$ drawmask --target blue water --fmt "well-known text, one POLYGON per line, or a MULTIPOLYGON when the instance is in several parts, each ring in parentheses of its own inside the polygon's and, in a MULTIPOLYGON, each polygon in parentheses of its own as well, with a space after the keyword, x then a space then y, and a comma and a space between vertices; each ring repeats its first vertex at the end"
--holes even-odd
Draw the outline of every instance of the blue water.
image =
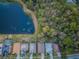
POLYGON ((0 4, 0 34, 33 34, 35 31, 34 25, 31 17, 27 15, 23 12, 23 10, 19 4, 0 4))
POLYGON ((68 57, 66 58, 68 59, 79 59, 79 55, 73 55, 68 57))

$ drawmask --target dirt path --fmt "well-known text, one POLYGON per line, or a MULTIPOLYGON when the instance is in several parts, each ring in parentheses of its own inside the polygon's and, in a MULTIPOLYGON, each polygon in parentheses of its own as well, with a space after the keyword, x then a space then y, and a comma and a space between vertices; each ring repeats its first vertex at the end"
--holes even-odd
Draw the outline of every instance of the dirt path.
POLYGON ((32 17, 35 28, 35 35, 38 31, 38 24, 37 19, 34 13, 34 12, 27 8, 27 5, 22 1, 24 0, 18 0, 18 1, 22 6, 24 10, 25 13, 31 15, 31 17, 32 17))

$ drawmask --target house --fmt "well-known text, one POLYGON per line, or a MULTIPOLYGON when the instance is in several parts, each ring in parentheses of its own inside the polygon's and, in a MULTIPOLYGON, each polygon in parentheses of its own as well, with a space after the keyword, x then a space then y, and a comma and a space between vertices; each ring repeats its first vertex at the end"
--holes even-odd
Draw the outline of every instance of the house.
POLYGON ((53 49, 52 45, 53 47, 52 43, 45 43, 45 47, 46 53, 51 54, 49 53, 53 53, 53 49))
POLYGON ((55 51, 57 54, 57 56, 61 58, 61 54, 60 49, 58 44, 54 44, 53 46, 55 51))
POLYGON ((21 56, 26 56, 27 53, 29 49, 28 43, 22 43, 21 46, 21 56))
POLYGON ((44 52, 45 46, 44 48, 44 43, 38 43, 37 45, 38 53, 44 53, 45 51, 44 52))
POLYGON ((3 42, 2 52, 3 56, 6 56, 12 52, 12 48, 13 40, 6 38, 3 42))
POLYGON ((21 44, 19 43, 14 43, 13 45, 13 49, 12 54, 18 54, 19 53, 21 48, 21 44))
POLYGON ((30 43, 30 49, 29 53, 36 53, 36 43, 30 43))

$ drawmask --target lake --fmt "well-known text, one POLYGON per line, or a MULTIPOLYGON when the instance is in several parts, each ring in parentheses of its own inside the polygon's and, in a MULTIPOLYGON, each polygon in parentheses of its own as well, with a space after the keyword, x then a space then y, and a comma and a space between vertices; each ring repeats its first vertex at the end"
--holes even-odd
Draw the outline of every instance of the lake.
POLYGON ((21 6, 18 4, 17 3, 15 4, 11 3, 13 4, 9 4, 5 3, 7 4, 3 3, 3 5, 1 2, 0 7, 0 34, 33 34, 35 32, 35 28, 31 17, 24 13, 24 12, 21 6))

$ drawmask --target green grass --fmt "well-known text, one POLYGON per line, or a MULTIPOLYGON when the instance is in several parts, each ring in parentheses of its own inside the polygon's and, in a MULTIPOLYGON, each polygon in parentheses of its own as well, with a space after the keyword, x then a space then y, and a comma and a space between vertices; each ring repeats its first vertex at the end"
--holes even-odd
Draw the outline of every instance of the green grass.
MULTIPOLYGON (((40 59, 41 57, 41 55, 39 54, 34 54, 33 59, 40 59)), ((16 55, 8 55, 10 56, 6 57, 6 59, 16 59, 16 55)), ((27 54, 26 57, 26 59, 29 59, 30 55, 31 54, 27 54)), ((47 55, 46 54, 45 59, 49 59, 51 58, 47 55)), ((58 59, 58 57, 56 56, 54 56, 54 59, 58 59)), ((0 59, 3 59, 5 57, 0 56, 0 59)))

